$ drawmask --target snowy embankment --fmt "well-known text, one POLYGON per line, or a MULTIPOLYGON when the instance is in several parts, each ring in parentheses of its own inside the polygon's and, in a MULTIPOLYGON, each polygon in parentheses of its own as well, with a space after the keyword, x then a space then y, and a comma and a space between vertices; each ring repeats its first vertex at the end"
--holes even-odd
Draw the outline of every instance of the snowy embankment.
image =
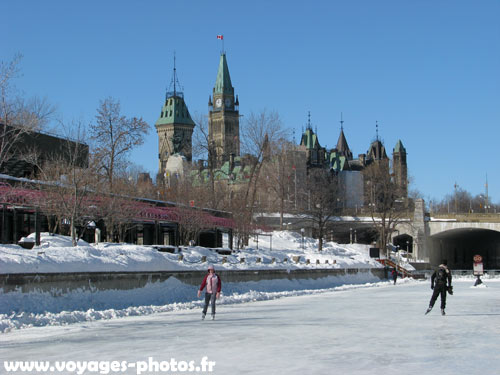
MULTIPOLYGON (((90 244, 80 240, 79 246, 73 247, 69 238, 64 236, 41 233, 41 245, 29 250, 24 249, 17 245, 0 245, 0 273, 47 273, 70 272, 114 272, 125 271, 130 272, 196 270, 206 270, 207 263, 202 262, 202 257, 206 257, 206 261, 215 265, 220 269, 232 270, 247 269, 278 269, 317 268, 317 260, 322 268, 367 268, 382 267, 377 261, 369 257, 369 246, 360 244, 339 244, 328 241, 320 253, 317 249, 317 240, 306 238, 302 239, 301 235, 293 232, 283 231, 273 233, 272 238, 260 236, 258 242, 252 239, 249 247, 226 256, 226 263, 222 263, 224 257, 213 250, 201 247, 182 247, 183 260, 179 260, 179 255, 158 251, 150 246, 108 243, 90 244), (293 261, 294 257, 298 257, 298 264, 293 261)), ((34 233, 27 238, 34 239, 34 233)))

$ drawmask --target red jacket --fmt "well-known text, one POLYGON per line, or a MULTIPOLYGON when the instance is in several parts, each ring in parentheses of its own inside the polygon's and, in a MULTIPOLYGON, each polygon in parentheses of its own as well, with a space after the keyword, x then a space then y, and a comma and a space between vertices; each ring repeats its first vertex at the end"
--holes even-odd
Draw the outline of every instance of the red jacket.
MULTIPOLYGON (((206 287, 207 283, 207 279, 210 274, 209 272, 204 278, 202 282, 199 290, 201 291, 206 287)), ((217 276, 217 293, 220 293, 221 289, 221 285, 222 285, 220 276, 217 274, 214 275, 217 276)))

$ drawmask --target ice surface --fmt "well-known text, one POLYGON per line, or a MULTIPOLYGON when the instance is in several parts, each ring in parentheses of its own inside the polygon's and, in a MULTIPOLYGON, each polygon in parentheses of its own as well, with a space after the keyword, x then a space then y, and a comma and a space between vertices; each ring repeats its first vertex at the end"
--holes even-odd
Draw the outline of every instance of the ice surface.
MULTIPOLYGON (((198 286, 185 284, 172 277, 163 282, 150 283, 141 288, 126 290, 73 290, 69 292, 37 292, 23 293, 17 291, 1 294, 0 317, 0 332, 7 332, 13 329, 50 325, 62 325, 85 321, 92 321, 126 316, 143 315, 175 310, 199 307, 202 301, 195 301, 198 286)), ((223 290, 219 304, 230 304, 279 298, 287 296, 317 293, 325 289, 365 287, 381 281, 369 272, 342 276, 330 276, 318 279, 281 279, 234 283, 230 282, 223 282, 223 290)))
MULTIPOLYGON (((178 361, 199 361, 206 355, 210 361, 216 361, 214 374, 446 374, 495 374, 500 366, 500 303, 498 298, 500 287, 498 280, 487 280, 484 288, 471 288, 472 280, 454 280, 454 296, 448 296, 447 315, 441 317, 438 303, 429 315, 424 315, 431 295, 430 282, 408 282, 394 286, 387 282, 354 288, 347 287, 264 301, 218 305, 217 320, 201 321, 200 307, 146 315, 80 323, 63 326, 35 327, 1 334, 0 357, 4 360, 35 360, 62 361, 106 360, 147 361, 149 356, 158 361, 169 361, 172 357, 178 361)), ((134 374, 135 370, 130 369, 127 373, 134 374)))

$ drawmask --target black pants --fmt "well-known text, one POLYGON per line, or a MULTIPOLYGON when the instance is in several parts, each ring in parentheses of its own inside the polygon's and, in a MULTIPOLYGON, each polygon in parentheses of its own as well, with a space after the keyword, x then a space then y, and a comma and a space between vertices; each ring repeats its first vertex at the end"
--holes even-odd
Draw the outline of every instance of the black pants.
POLYGON ((203 310, 203 314, 206 315, 208 308, 209 303, 211 302, 212 314, 213 315, 215 315, 216 309, 216 303, 215 305, 216 299, 216 293, 206 293, 205 296, 205 304, 203 310))
POLYGON ((433 307, 438 297, 438 295, 441 295, 441 309, 445 309, 446 305, 446 298, 447 288, 446 284, 436 284, 435 288, 434 286, 433 294, 431 298, 429 306, 433 307))

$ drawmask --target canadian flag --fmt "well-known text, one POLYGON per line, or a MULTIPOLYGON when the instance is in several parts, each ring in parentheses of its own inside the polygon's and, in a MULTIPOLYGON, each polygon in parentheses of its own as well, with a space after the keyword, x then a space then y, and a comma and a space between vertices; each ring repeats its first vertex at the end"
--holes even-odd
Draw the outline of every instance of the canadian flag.
POLYGON ((223 40, 223 35, 217 35, 217 39, 222 40, 223 40))

